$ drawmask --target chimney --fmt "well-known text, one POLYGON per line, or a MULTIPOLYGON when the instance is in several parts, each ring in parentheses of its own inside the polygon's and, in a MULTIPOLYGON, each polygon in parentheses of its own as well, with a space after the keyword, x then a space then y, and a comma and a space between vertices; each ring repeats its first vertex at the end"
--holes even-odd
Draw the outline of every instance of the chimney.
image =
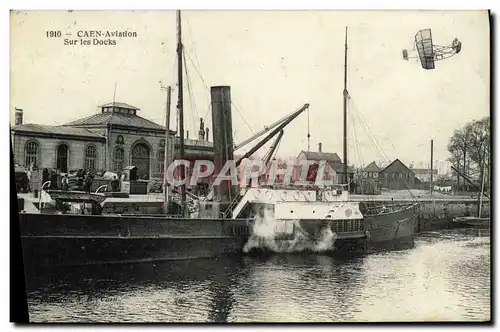
POLYGON ((21 109, 15 108, 15 125, 22 125, 23 123, 23 110, 21 109))
POLYGON ((322 153, 322 145, 321 141, 318 145, 318 152, 321 153, 322 153))
POLYGON ((204 123, 203 118, 200 118, 200 125, 198 133, 198 139, 200 140, 204 140, 205 134, 204 127, 204 123))
POLYGON ((209 127, 205 128, 206 140, 207 141, 209 141, 209 128, 207 128, 209 127))
MULTIPOLYGON (((234 160, 233 149, 231 102, 230 90, 230 86, 216 86, 211 88, 212 127, 213 133, 213 142, 215 174, 218 174, 228 160, 234 160)), ((231 199, 234 188, 231 187, 231 181, 222 181, 219 186, 216 187, 216 196, 219 201, 228 201, 231 199)))

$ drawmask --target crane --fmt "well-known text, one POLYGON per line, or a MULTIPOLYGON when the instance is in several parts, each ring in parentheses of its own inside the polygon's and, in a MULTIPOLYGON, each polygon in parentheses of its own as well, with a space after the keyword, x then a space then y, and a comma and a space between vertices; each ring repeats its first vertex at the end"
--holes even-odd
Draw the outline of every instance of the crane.
POLYGON ((286 126, 305 110, 309 108, 309 104, 304 104, 300 109, 294 112, 283 119, 278 125, 276 129, 275 129, 261 141, 236 161, 236 167, 238 167, 242 160, 249 157, 259 149, 277 134, 286 126))
POLYGON ((242 142, 234 145, 234 150, 240 149, 242 147, 253 141, 267 132, 273 129, 281 124, 294 114, 297 111, 295 111, 283 117, 269 126, 264 126, 266 127, 262 130, 256 133, 242 142))
MULTIPOLYGON (((278 138, 272 148, 273 152, 269 153, 269 161, 284 133, 283 129, 300 114, 309 108, 309 104, 307 103, 302 106, 302 107, 290 114, 284 117, 270 126, 261 131, 238 145, 235 146, 235 149, 243 146, 254 140, 271 129, 276 128, 274 130, 255 146, 243 156, 238 159, 235 166, 238 167, 242 161, 250 156, 254 153, 270 140, 277 134, 280 133, 278 138)), ((213 199, 214 193, 214 188, 213 185, 204 200, 209 200, 213 199)))
POLYGON ((275 141, 270 148, 270 149, 266 154, 264 157, 264 165, 268 165, 272 158, 284 134, 284 132, 285 131, 281 130, 278 136, 275 141))

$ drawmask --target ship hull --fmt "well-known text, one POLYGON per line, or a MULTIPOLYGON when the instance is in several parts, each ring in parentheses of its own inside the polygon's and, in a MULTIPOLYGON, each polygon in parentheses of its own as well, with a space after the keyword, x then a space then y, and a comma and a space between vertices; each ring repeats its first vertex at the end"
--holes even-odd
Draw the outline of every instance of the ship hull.
MULTIPOLYGON (((116 216, 52 215, 21 213, 19 218, 25 266, 32 268, 40 266, 71 266, 95 264, 110 264, 217 257, 240 254, 252 232, 251 222, 245 219, 179 219, 160 217, 116 216)), ((361 226, 345 222, 343 231, 332 227, 331 221, 308 219, 299 220, 300 228, 314 240, 328 225, 336 236, 335 244, 331 249, 337 251, 356 251, 363 250, 369 245, 413 237, 416 213, 414 207, 402 211, 365 217, 361 226)), ((290 241, 285 237, 277 241, 290 241)))
POLYGON ((415 230, 415 225, 418 215, 418 205, 415 204, 404 209, 398 211, 375 215, 371 215, 365 216, 363 223, 365 228, 369 233, 369 242, 373 244, 381 243, 391 241, 408 239, 414 236, 415 230))
MULTIPOLYGON (((397 211, 373 215, 368 215, 364 216, 361 222, 361 229, 356 228, 353 222, 345 221, 340 222, 342 229, 347 232, 338 232, 339 226, 331 221, 322 219, 304 219, 299 221, 302 229, 312 238, 317 238, 326 227, 330 228, 332 232, 338 234, 338 241, 347 243, 355 241, 357 243, 365 242, 369 245, 376 245, 388 242, 401 240, 405 241, 413 238, 415 230, 415 224, 418 216, 417 203, 397 211)), ((351 247, 349 244, 345 247, 351 247)))
POLYGON ((133 237, 129 238, 109 237, 87 237, 83 236, 69 237, 42 237, 22 237, 23 259, 27 268, 97 265, 133 263, 220 257, 238 254, 244 244, 244 240, 231 237, 161 237, 133 237))
POLYGON ((98 216, 26 214, 19 214, 24 263, 28 267, 53 266, 70 266, 96 264, 108 264, 217 257, 238 254, 248 238, 249 230, 248 222, 244 220, 202 219, 177 219, 161 217, 136 217, 98 216))

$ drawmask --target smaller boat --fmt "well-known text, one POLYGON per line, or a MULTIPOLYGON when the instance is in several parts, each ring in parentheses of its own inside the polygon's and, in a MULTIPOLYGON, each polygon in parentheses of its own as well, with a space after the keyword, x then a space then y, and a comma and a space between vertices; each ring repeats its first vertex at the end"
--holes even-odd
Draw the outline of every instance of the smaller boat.
MULTIPOLYGON (((481 184, 479 200, 479 204, 478 215, 477 217, 471 216, 467 216, 457 217, 453 219, 453 225, 456 226, 470 227, 479 228, 477 227, 490 229, 490 225, 491 219, 490 217, 481 217, 483 202, 483 196, 486 196, 484 192, 484 187, 486 170, 483 168, 483 174, 481 184)), ((469 183, 473 184, 467 177, 460 173, 459 173, 462 177, 466 179, 469 183)))
POLYGON ((453 224, 468 227, 485 227, 490 228, 490 218, 467 216, 468 217, 457 217, 453 219, 453 224))

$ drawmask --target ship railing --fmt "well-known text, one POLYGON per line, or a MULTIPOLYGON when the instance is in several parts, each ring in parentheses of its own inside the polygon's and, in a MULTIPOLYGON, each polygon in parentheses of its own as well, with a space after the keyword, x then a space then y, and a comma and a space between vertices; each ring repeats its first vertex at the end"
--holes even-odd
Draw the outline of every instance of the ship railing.
POLYGON ((241 201, 243 197, 242 195, 236 195, 231 202, 227 209, 222 213, 222 217, 224 217, 226 218, 230 216, 233 210, 241 201))
POLYGON ((358 232, 363 230, 363 226, 362 221, 361 219, 356 219, 350 220, 344 219, 346 220, 342 220, 334 221, 331 225, 331 229, 333 232, 340 233, 354 232, 358 232))
POLYGON ((402 210, 411 206, 415 204, 413 203, 407 202, 409 203, 398 203, 394 204, 390 203, 386 204, 382 204, 375 207, 368 207, 367 210, 368 213, 376 214, 394 212, 402 210))
POLYGON ((276 189, 286 189, 300 191, 317 190, 322 191, 335 190, 339 192, 349 192, 349 185, 339 184, 324 186, 319 187, 312 184, 296 185, 291 184, 287 185, 279 184, 275 184, 273 185, 264 185, 260 186, 263 188, 276 189))

